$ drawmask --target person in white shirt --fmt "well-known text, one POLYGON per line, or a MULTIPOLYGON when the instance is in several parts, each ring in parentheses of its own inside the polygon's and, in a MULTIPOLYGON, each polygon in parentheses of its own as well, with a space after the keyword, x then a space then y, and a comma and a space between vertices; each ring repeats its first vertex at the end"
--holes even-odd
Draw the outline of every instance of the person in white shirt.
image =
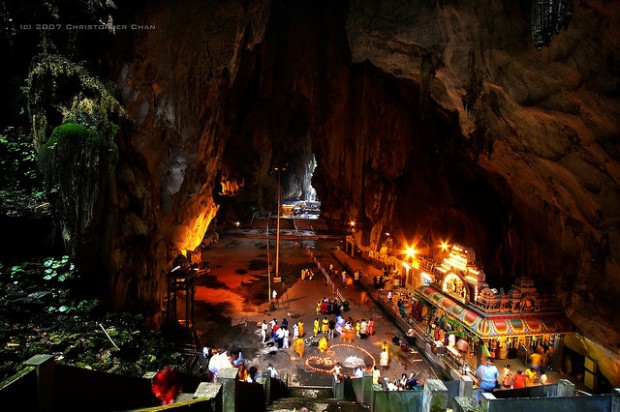
POLYGON ((278 347, 279 349, 283 348, 285 332, 284 333, 284 328, 281 327, 277 329, 276 336, 277 334, 278 347))
POLYGON ((342 372, 341 365, 339 362, 335 364, 332 370, 332 371, 334 378, 334 382, 336 383, 340 383, 340 380, 342 376, 342 372))
POLYGON ((373 383, 375 384, 379 384, 379 380, 381 375, 380 372, 379 368, 375 365, 373 371, 372 370, 373 376, 373 383))
POLYGON ((387 387, 389 391, 398 391, 398 387, 395 383, 391 381, 387 381, 387 387))
POLYGON ((296 322, 293 326, 293 334, 294 339, 298 338, 299 336, 299 327, 297 323, 296 322))
POLYGON ((267 370, 268 371, 269 371, 271 378, 276 378, 278 377, 278 373, 276 369, 275 369, 271 363, 269 363, 267 370))
POLYGON ((544 368, 541 368, 540 373, 539 382, 541 385, 545 385, 548 384, 548 378, 546 372, 544 368))
POLYGON ((268 327, 266 322, 267 321, 263 320, 261 326, 261 341, 262 343, 266 342, 267 338, 267 331, 268 327))
POLYGON ((360 332, 359 330, 360 337, 361 339, 365 339, 367 337, 368 329, 368 325, 365 319, 362 319, 361 323, 360 324, 360 332))
POLYGON ((283 336, 283 348, 289 348, 289 333, 288 328, 281 328, 284 329, 283 336))
POLYGON ((213 381, 216 382, 219 374, 219 371, 224 368, 232 368, 233 366, 231 362, 231 358, 226 350, 222 352, 212 356, 208 364, 208 368, 211 373, 213 377, 213 381))

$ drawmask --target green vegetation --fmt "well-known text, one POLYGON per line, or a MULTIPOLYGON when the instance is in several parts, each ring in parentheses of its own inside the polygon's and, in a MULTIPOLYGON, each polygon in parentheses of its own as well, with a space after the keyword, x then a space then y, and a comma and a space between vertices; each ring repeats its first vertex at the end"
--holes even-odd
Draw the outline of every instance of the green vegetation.
POLYGON ((97 132, 108 146, 113 146, 114 138, 118 130, 117 123, 129 118, 128 114, 104 84, 95 77, 90 75, 83 65, 73 62, 62 56, 50 54, 42 54, 35 57, 28 78, 28 108, 32 121, 35 148, 40 149, 51 136, 50 131, 55 125, 49 123, 49 119, 55 114, 61 115, 62 124, 77 124, 97 132))
POLYGON ((142 316, 125 313, 108 313, 98 300, 75 295, 69 286, 80 276, 66 255, 59 258, 45 258, 0 265, 0 342, 0 381, 14 374, 24 367, 22 362, 37 354, 53 354, 58 363, 102 371, 123 373, 140 377, 144 372, 160 370, 164 365, 174 365, 183 370, 185 366, 182 356, 171 342, 167 341, 160 332, 146 330, 142 316), (102 326, 114 342, 110 341, 103 331, 102 326))
POLYGON ((60 282, 70 279, 74 276, 75 272, 75 267, 73 263, 69 263, 69 255, 64 255, 60 259, 50 258, 46 259, 43 263, 44 267, 47 267, 44 271, 45 275, 43 278, 45 280, 51 280, 56 279, 60 282))
MULTIPOLYGON (((90 231, 100 232, 107 216, 96 209, 102 205, 101 198, 114 183, 118 152, 116 141, 119 125, 129 118, 125 111, 105 85, 95 77, 90 75, 83 65, 58 55, 42 54, 34 58, 28 78, 28 109, 31 116, 34 146, 38 154, 39 164, 44 176, 45 188, 58 222, 62 222, 63 238, 69 249, 75 251, 80 249, 71 247, 88 239, 90 231)), ((73 256, 78 262, 82 262, 81 256, 73 256)))
POLYGON ((0 167, 3 171, 0 180, 0 186, 5 188, 10 187, 33 187, 40 184, 40 177, 37 172, 36 165, 36 156, 31 136, 23 131, 10 126, 0 133, 0 167))
POLYGON ((32 141, 31 135, 20 128, 8 126, 0 133, 0 172, 0 213, 13 216, 37 213, 47 213, 48 209, 42 206, 47 202, 43 188, 41 175, 37 168, 37 158, 32 141))
MULTIPOLYGON (((39 161, 47 183, 52 186, 54 182, 69 182, 76 171, 75 168, 80 162, 84 162, 90 159, 98 159, 100 150, 103 144, 101 138, 97 132, 79 124, 68 123, 56 127, 52 132, 50 137, 47 141, 41 148, 39 152, 39 161)), ((90 170, 95 176, 98 170, 90 170)))

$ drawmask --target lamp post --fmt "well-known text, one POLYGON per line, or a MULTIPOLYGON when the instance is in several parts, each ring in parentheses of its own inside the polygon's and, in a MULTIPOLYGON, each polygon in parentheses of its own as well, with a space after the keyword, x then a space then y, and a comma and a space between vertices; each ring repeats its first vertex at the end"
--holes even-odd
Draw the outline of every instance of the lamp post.
POLYGON ((280 237, 280 213, 281 207, 280 209, 281 197, 281 172, 286 170, 286 165, 284 166, 278 166, 274 167, 274 171, 278 173, 278 178, 277 201, 277 221, 276 244, 276 256, 275 277, 279 276, 279 259, 280 237))
POLYGON ((271 273, 270 252, 270 247, 269 231, 271 212, 268 215, 266 232, 267 248, 267 258, 268 268, 267 266, 268 272, 268 301, 271 301, 271 273))

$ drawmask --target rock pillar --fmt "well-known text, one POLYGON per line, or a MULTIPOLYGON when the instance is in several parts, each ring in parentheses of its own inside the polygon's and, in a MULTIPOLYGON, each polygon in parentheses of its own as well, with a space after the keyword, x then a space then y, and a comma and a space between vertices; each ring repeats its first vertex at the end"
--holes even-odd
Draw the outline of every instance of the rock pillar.
POLYGON ((39 408, 37 409, 41 412, 51 412, 55 410, 55 384, 54 375, 55 363, 53 355, 35 355, 26 361, 24 364, 28 366, 32 366, 36 367, 37 373, 37 387, 39 408))
POLYGON ((222 412, 236 412, 236 385, 237 383, 236 378, 237 372, 238 372, 236 368, 225 368, 220 371, 218 377, 218 382, 222 384, 222 412))
POLYGON ((474 396, 473 395, 473 384, 474 384, 473 380, 470 376, 464 375, 460 377, 459 388, 459 396, 470 397, 474 396))
POLYGON ((430 412, 440 410, 444 410, 447 408, 448 394, 448 389, 440 379, 429 379, 425 381, 424 390, 424 394, 422 412, 430 412))
POLYGON ((557 393, 557 397, 570 397, 575 396, 575 386, 573 383, 566 379, 560 379, 558 380, 557 393))

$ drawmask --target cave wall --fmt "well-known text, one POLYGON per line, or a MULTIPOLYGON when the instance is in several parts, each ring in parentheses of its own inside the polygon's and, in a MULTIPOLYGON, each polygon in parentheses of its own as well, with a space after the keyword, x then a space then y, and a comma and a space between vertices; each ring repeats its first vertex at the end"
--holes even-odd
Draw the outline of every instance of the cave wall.
POLYGON ((116 180, 117 200, 107 206, 119 215, 109 249, 111 284, 117 308, 133 306, 134 300, 145 301, 154 314, 163 292, 163 276, 178 251, 195 249, 218 208, 212 197, 222 172, 246 182, 240 195, 268 210, 277 186, 270 167, 285 160, 296 165, 284 179, 285 194, 298 194, 300 165, 313 153, 318 163, 313 182, 323 203, 324 216, 335 226, 356 219, 360 241, 378 248, 386 230, 403 242, 449 238, 477 248, 490 283, 508 284, 515 276, 528 275, 557 290, 570 317, 582 333, 617 353, 620 343, 620 320, 612 311, 620 290, 618 279, 618 143, 619 119, 617 39, 618 3, 591 0, 576 2, 571 24, 546 47, 537 51, 529 34, 529 3, 500 1, 436 2, 386 0, 351 2, 185 2, 178 6, 161 1, 137 7, 134 19, 157 28, 122 34, 125 41, 110 45, 110 78, 117 83, 120 100, 133 120, 117 138, 122 163, 116 180))
MULTIPOLYGON (((570 26, 557 35, 548 47, 538 51, 527 36, 527 4, 494 1, 462 4, 448 1, 439 7, 413 2, 364 3, 366 7, 352 8, 347 21, 353 63, 369 61, 384 72, 420 84, 423 102, 426 96, 443 110, 458 116, 458 125, 471 157, 490 175, 498 175, 510 191, 500 199, 510 209, 502 226, 503 236, 496 245, 498 262, 509 260, 512 276, 523 274, 532 276, 540 282, 550 283, 559 294, 569 317, 586 336, 599 336, 599 342, 617 351, 620 336, 617 332, 620 320, 612 309, 620 291, 618 287, 618 154, 619 116, 617 56, 619 4, 612 2, 576 1, 570 26)), ((487 277, 493 282, 494 272, 487 277)))

